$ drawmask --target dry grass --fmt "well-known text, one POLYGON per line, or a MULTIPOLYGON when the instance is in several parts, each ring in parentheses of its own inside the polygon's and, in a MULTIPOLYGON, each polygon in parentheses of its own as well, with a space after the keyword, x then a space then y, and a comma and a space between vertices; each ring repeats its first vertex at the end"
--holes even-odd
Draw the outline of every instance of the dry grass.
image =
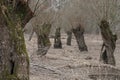
MULTIPOLYGON (((81 52, 79 51, 77 46, 76 41, 73 36, 72 42, 72 46, 67 46, 66 43, 66 35, 62 35, 62 39, 63 49, 54 49, 52 45, 50 49, 47 54, 46 57, 40 58, 39 55, 36 55, 37 45, 36 38, 35 34, 30 42, 28 39, 29 35, 25 35, 26 42, 27 48, 30 58, 30 80, 90 80, 87 75, 89 73, 87 69, 83 68, 72 68, 72 66, 79 66, 79 65, 95 63, 99 64, 99 56, 102 43, 102 40, 100 35, 85 35, 86 44, 87 44, 89 52, 81 52)), ((120 53, 119 55, 120 49, 120 40, 118 40, 117 43, 117 47, 115 53, 116 63, 118 68, 120 69, 120 57, 119 59, 120 53)), ((52 38, 50 39, 52 43, 54 42, 52 38)))

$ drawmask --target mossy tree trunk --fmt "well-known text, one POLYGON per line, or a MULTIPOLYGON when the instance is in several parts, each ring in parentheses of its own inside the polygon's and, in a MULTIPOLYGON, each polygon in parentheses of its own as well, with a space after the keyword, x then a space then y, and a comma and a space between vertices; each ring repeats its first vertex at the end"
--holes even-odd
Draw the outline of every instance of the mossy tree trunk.
POLYGON ((102 49, 101 50, 100 61, 106 64, 115 65, 116 64, 115 61, 114 55, 114 51, 116 47, 116 45, 117 35, 115 34, 114 36, 111 30, 110 29, 109 23, 105 20, 102 20, 101 23, 100 27, 101 31, 101 33, 103 41, 102 49))
MULTIPOLYGON (((13 5, 8 1, 7 3, 7 0, 1 0, 0 3, 0 20, 1 18, 0 25, 0 33, 1 31, 0 38, 0 64, 1 68, 0 73, 0 80, 29 80, 29 60, 28 55, 26 51, 26 48, 23 34, 22 29, 25 25, 30 19, 30 18, 25 20, 25 16, 29 13, 27 13, 28 11, 31 12, 30 8, 29 8, 27 3, 21 0, 15 0, 16 4, 13 8, 13 5), (17 4, 23 4, 22 6, 17 4), (22 11, 20 10, 21 8, 23 9, 22 11), (24 4, 22 3, 24 2, 24 4), (23 23, 24 21, 24 25, 23 23)), ((34 16, 32 14, 28 16, 30 17, 34 16)))
POLYGON ((72 31, 71 30, 66 32, 67 34, 67 45, 71 46, 72 35, 72 31))
POLYGON ((84 29, 83 26, 82 28, 80 24, 77 28, 73 29, 73 33, 75 36, 78 46, 80 51, 88 51, 84 38, 84 29))
POLYGON ((61 38, 60 27, 56 29, 54 40, 54 48, 62 48, 61 38))
POLYGON ((42 26, 37 26, 36 30, 37 29, 36 31, 35 29, 35 31, 37 35, 37 39, 39 40, 37 40, 38 44, 38 55, 41 55, 41 57, 47 54, 48 51, 51 45, 49 37, 51 26, 51 24, 44 23, 42 26))

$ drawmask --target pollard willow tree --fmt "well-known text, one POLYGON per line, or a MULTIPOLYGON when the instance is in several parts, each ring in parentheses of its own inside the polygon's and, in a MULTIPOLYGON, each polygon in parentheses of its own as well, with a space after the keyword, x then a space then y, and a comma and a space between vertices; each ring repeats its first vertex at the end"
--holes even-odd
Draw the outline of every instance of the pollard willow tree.
POLYGON ((60 50, 62 48, 61 35, 61 23, 58 21, 62 20, 59 18, 61 17, 59 13, 62 7, 63 7, 65 2, 67 1, 65 0, 52 0, 52 4, 54 11, 55 9, 56 15, 56 20, 53 25, 53 27, 56 27, 55 35, 54 40, 54 48, 57 49, 59 48, 60 50), (57 24, 57 25, 56 26, 56 24, 57 24))
POLYGON ((41 57, 46 55, 51 45, 49 38, 50 31, 53 23, 54 21, 54 16, 55 14, 53 9, 51 5, 51 0, 37 0, 37 2, 35 3, 34 1, 30 3, 33 3, 38 4, 36 5, 31 5, 36 9, 33 9, 37 11, 35 12, 36 18, 35 16, 32 22, 33 29, 29 40, 31 40, 33 33, 35 32, 37 36, 37 41, 38 49, 37 54, 41 56, 41 57))
POLYGON ((71 46, 72 36, 72 30, 68 30, 70 31, 66 31, 67 35, 67 43, 65 43, 69 46, 71 46))
MULTIPOLYGON (((82 8, 80 6, 82 5, 81 0, 75 0, 77 1, 72 0, 68 0, 64 6, 61 10, 60 12, 62 20, 61 19, 63 27, 67 28, 66 29, 66 33, 68 31, 72 31, 75 36, 78 46, 80 51, 88 51, 87 46, 84 39, 84 31, 85 25, 84 24, 85 22, 84 21, 85 19, 83 14, 82 13, 82 8)), ((69 35, 70 37, 68 38, 71 38, 71 32, 69 35)), ((70 41, 71 43, 71 40, 70 41)))
POLYGON ((62 48, 61 35, 61 31, 60 33, 61 29, 59 26, 56 30, 54 40, 54 48, 57 49, 59 48, 60 50, 62 48))
POLYGON ((117 35, 112 32, 111 28, 113 28, 118 24, 120 20, 120 16, 119 11, 120 13, 119 6, 120 1, 118 0, 98 0, 100 1, 96 0, 88 0, 90 1, 85 1, 83 2, 88 3, 90 4, 86 5, 89 10, 87 11, 90 11, 86 13, 93 14, 90 16, 96 20, 99 27, 100 28, 103 41, 103 43, 100 56, 100 61, 106 64, 114 65, 116 64, 115 62, 114 53, 116 46, 117 35))
POLYGON ((33 16, 33 13, 29 7, 28 2, 29 1, 23 0, 0 0, 0 20, 1 18, 0 25, 0 57, 0 80, 29 80, 29 60, 28 55, 26 49, 24 38, 22 30, 23 26, 24 28, 26 24, 33 16))
POLYGON ((81 3, 81 1, 79 0, 73 1, 71 0, 70 7, 69 11, 70 10, 71 11, 71 15, 68 16, 72 16, 68 18, 71 24, 72 28, 71 28, 73 33, 75 37, 80 51, 88 51, 87 46, 85 42, 84 35, 85 29, 84 31, 85 27, 85 24, 84 26, 85 22, 84 19, 84 15, 82 15, 82 8, 80 7, 81 3))
POLYGON ((56 27, 56 29, 54 41, 54 48, 62 48, 61 37, 60 38, 61 34, 61 33, 59 29, 59 28, 64 29, 64 30, 67 34, 68 36, 67 41, 67 45, 71 45, 72 34, 71 30, 70 30, 67 29, 67 32, 65 28, 67 27, 65 27, 66 23, 64 24, 65 19, 64 21, 62 18, 64 14, 63 10, 61 9, 65 9, 64 8, 67 2, 68 4, 69 0, 52 0, 52 4, 53 8, 56 12, 57 16, 56 14, 57 18, 56 16, 56 21, 54 22, 53 27, 56 27), (63 14, 62 15, 62 13, 63 13, 63 14), (63 20, 63 21, 62 22, 62 20, 63 20), (70 35, 70 33, 71 33, 71 34, 70 35))

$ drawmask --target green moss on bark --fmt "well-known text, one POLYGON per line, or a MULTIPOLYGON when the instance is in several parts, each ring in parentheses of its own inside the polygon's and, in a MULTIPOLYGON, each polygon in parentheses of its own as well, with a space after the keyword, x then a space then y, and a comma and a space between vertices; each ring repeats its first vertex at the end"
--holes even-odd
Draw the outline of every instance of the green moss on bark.
MULTIPOLYGON (((18 14, 14 14, 13 16, 14 11, 13 13, 6 12, 9 11, 9 8, 6 7, 8 10, 2 13, 5 20, 7 24, 6 24, 9 31, 9 32, 11 47, 13 50, 12 54, 13 53, 14 55, 18 55, 17 56, 14 61, 15 61, 14 70, 13 74, 10 74, 9 69, 4 69, 2 77, 0 77, 0 80, 29 80, 29 76, 28 78, 29 72, 29 58, 27 53, 26 48, 24 37, 21 26, 22 22, 21 24, 22 20, 21 22, 21 16, 18 16, 18 14), (18 76, 19 74, 19 72, 22 67, 26 68, 27 70, 26 69, 27 77, 25 73, 25 75, 26 76, 21 75, 23 76, 18 76), (27 68, 21 65, 23 65, 23 62, 19 61, 22 60, 22 59, 24 58, 24 62, 26 62, 27 68), (18 64, 17 62, 18 60, 18 64)), ((22 72, 23 73, 24 75, 24 72, 22 72)), ((6 64, 5 66, 7 66, 6 64)))

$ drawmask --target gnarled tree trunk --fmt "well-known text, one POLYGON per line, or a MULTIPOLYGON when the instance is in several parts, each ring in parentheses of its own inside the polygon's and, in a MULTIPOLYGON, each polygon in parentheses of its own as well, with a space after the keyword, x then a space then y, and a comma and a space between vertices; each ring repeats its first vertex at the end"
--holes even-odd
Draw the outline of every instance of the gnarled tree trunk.
POLYGON ((57 28, 55 33, 54 42, 54 48, 62 48, 61 37, 60 28, 57 28))
POLYGON ((80 51, 88 51, 84 38, 84 28, 82 27, 81 26, 80 24, 78 27, 74 29, 73 27, 73 33, 75 36, 78 46, 80 51))
POLYGON ((38 45, 38 55, 41 55, 41 57, 47 54, 48 51, 51 45, 49 38, 50 31, 51 27, 51 24, 47 24, 45 23, 41 26, 37 26, 36 30, 37 29, 36 31, 35 29, 36 35, 37 33, 37 37, 38 41, 37 39, 38 45))
MULTIPOLYGON (((24 27, 26 23, 27 22, 31 19, 26 19, 26 21, 23 26, 22 23, 22 21, 25 20, 25 17, 29 13, 27 13, 28 11, 31 12, 30 8, 29 8, 27 3, 21 0, 15 0, 16 4, 13 8, 13 5, 8 1, 7 3, 7 0, 1 0, 0 3, 0 20, 1 18, 0 25, 0 33, 1 31, 0 38, 0 69, 1 67, 0 74, 0 80, 29 80, 29 60, 28 55, 26 51, 26 48, 23 34, 21 25, 24 27), (20 8, 24 9, 24 12, 20 10, 20 8), (17 5, 18 4, 23 4, 23 6, 17 5), (24 2, 24 4, 22 3, 24 2), (21 15, 23 16, 20 16, 21 15)), ((27 17, 31 17, 34 15, 30 15, 27 17)))
POLYGON ((71 30, 66 32, 67 34, 67 45, 71 46, 72 35, 72 31, 71 30))
POLYGON ((116 35, 113 35, 112 30, 111 32, 109 24, 106 20, 102 20, 101 23, 100 27, 101 31, 101 33, 103 41, 102 49, 101 50, 100 61, 106 64, 115 65, 115 61, 114 54, 113 54, 116 47, 116 43, 117 37, 116 35))

